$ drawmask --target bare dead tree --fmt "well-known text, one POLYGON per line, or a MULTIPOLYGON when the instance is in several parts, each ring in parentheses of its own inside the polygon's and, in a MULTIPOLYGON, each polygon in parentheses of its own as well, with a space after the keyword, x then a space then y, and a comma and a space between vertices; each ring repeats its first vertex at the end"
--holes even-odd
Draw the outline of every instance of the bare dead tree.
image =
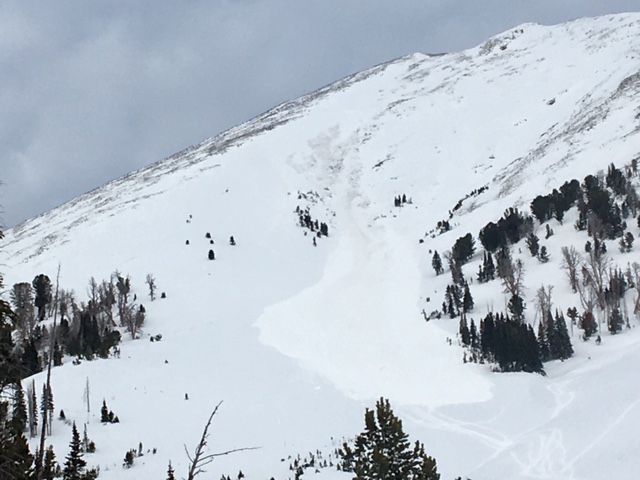
POLYGON ((604 224, 600 218, 594 213, 590 211, 587 216, 587 229, 590 236, 595 240, 600 240, 604 238, 605 228, 604 224))
POLYGON ((505 275, 502 279, 502 283, 504 287, 504 292, 508 293, 512 296, 521 296, 523 288, 524 276, 524 266, 522 261, 519 258, 512 266, 505 271, 505 275))
POLYGON ((561 266, 566 270, 570 285, 574 293, 578 293, 578 268, 582 261, 581 255, 574 246, 561 248, 563 259, 561 266))
POLYGON ((540 317, 541 321, 544 321, 546 313, 551 311, 552 303, 551 299, 554 286, 549 285, 545 288, 543 284, 536 292, 536 310, 540 313, 540 317))
POLYGON ((112 279, 115 279, 115 283, 117 296, 116 297, 119 316, 121 325, 126 326, 125 317, 129 305, 129 296, 131 289, 131 280, 129 276, 123 276, 116 270, 112 275, 112 279))
MULTIPOLYGON (((46 428, 48 423, 49 435, 51 435, 51 412, 47 405, 43 405, 42 412, 42 426, 38 456, 36 463, 37 467, 37 476, 38 480, 42 480, 44 473, 43 467, 44 465, 44 457, 46 437, 46 428)), ((50 334, 51 339, 50 344, 48 358, 46 383, 44 388, 46 401, 49 402, 51 398, 51 372, 53 361, 53 355, 55 343, 58 310, 54 308, 54 314, 53 323, 50 334)), ((60 263, 57 270, 55 294, 54 297, 56 305, 58 303, 59 289, 60 263)))
POLYGON ((98 284, 94 277, 92 276, 89 281, 89 284, 87 288, 89 312, 91 316, 95 316, 98 312, 99 305, 99 301, 98 284))
POLYGON ((633 312, 635 316, 640 316, 640 265, 636 262, 631 263, 631 269, 633 281, 633 285, 635 285, 636 290, 637 294, 634 303, 634 308, 633 312))
POLYGON ((33 331, 37 323, 37 318, 33 306, 34 301, 33 294, 33 289, 31 284, 27 282, 13 284, 10 294, 11 302, 14 306, 15 320, 20 339, 24 342, 33 335, 33 331))
POLYGON ((149 294, 151 301, 155 301, 155 294, 156 288, 155 279, 153 275, 151 274, 147 274, 146 278, 146 282, 148 286, 149 290, 149 294))
POLYGON ((258 449, 260 447, 251 447, 239 448, 212 454, 205 454, 204 450, 207 445, 207 440, 209 436, 209 431, 213 418, 217 413, 222 402, 221 400, 213 410, 205 426, 200 440, 194 451, 193 458, 190 454, 185 444, 184 447, 185 451, 190 463, 187 480, 194 480, 197 475, 205 472, 204 467, 212 462, 217 457, 222 456, 241 451, 254 450, 258 449))
POLYGON ((121 314, 121 325, 125 327, 130 334, 132 339, 136 339, 137 335, 144 323, 145 319, 145 308, 132 303, 123 307, 121 314))
POLYGON ((98 295, 99 309, 103 318, 103 323, 112 327, 116 326, 113 316, 113 307, 116 303, 115 287, 112 281, 103 280, 98 287, 98 295))
MULTIPOLYGON (((605 296, 605 292, 608 282, 608 278, 607 274, 609 270, 610 260, 607 256, 592 249, 589 253, 587 260, 583 265, 582 269, 583 281, 585 286, 589 287, 592 291, 600 311, 605 313, 607 324, 608 322, 609 313, 605 296)), ((601 315, 599 314, 598 325, 600 331, 601 315)))

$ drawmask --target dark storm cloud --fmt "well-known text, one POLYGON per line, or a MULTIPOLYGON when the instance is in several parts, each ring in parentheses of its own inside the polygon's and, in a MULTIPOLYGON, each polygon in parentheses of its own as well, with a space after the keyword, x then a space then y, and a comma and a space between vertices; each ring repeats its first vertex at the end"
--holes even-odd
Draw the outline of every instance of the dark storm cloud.
POLYGON ((107 2, 10 0, 0 3, 0 178, 5 184, 0 190, 4 224, 10 226, 124 174, 155 161, 247 119, 275 105, 367 67, 416 51, 435 53, 472 47, 490 36, 524 22, 556 23, 580 17, 635 10, 637 1, 521 1, 317 0, 269 0, 111 1, 107 2))

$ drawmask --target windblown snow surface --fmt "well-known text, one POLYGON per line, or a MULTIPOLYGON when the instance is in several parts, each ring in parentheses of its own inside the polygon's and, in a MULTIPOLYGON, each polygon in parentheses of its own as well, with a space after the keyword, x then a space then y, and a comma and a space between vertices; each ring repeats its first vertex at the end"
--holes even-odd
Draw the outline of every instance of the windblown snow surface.
MULTIPOLYGON (((578 329, 571 331, 576 355, 568 361, 545 364, 547 375, 492 373, 488 365, 466 364, 456 336, 458 319, 425 320, 421 311, 439 310, 450 275, 434 276, 430 252, 449 250, 457 238, 499 218, 508 206, 527 210, 530 201, 569 180, 605 169, 610 162, 623 167, 640 154, 640 13, 581 20, 558 26, 522 25, 467 51, 439 56, 416 54, 376 67, 277 108, 253 120, 154 165, 113 182, 7 232, 0 258, 7 286, 45 272, 53 279, 60 264, 60 285, 85 300, 88 278, 107 279, 115 269, 132 277, 134 291, 148 313, 141 340, 124 339, 121 357, 55 367, 51 377, 56 409, 86 428, 98 451, 85 457, 104 480, 163 478, 170 460, 178 477, 185 477, 189 462, 183 446, 192 451, 215 404, 224 401, 212 424, 207 453, 245 447, 261 448, 216 458, 199 478, 216 479, 243 471, 248 479, 293 478, 289 466, 296 456, 318 451, 335 462, 334 448, 363 429, 363 412, 382 396, 389 398, 411 438, 423 441, 429 454, 435 456, 443 479, 569 479, 634 478, 640 467, 640 379, 640 332, 637 319, 620 335, 603 334, 602 345, 581 341, 578 329), (297 205, 329 225, 330 237, 319 239, 317 247, 297 224, 297 205), (451 220, 453 231, 435 237, 428 234, 466 194, 485 185, 489 190, 464 201, 451 220), (151 272, 168 298, 150 302, 143 282, 151 272), (129 469, 122 468, 124 453, 141 442, 146 453, 129 469), (100 424, 102 399, 120 418, 120 424, 100 424), (212 233, 217 260, 208 262, 206 231, 212 233), (394 209, 393 198, 405 193, 413 203, 394 209), (90 413, 83 397, 89 382, 90 413), (152 343, 147 338, 160 332, 164 339, 152 343), (238 245, 227 244, 232 234, 238 245)), ((574 244, 580 250, 587 237, 572 228, 576 211, 570 211, 563 225, 550 221, 556 235, 544 241, 552 260, 544 265, 531 258, 523 245, 514 246, 514 256, 526 262, 527 321, 537 324, 532 300, 540 285, 554 285, 554 308, 580 307, 560 268, 560 247, 574 244)), ((490 309, 503 311, 506 300, 498 281, 472 287, 476 322, 490 309)), ((71 435, 69 425, 56 419, 49 442, 63 462, 71 435)), ((330 468, 306 471, 303 478, 348 479, 350 475, 330 468)), ((621 266, 639 260, 637 251, 622 255, 611 245, 612 259, 621 266)), ((480 248, 464 274, 474 277, 481 259, 480 248)), ((38 393, 45 376, 34 376, 38 393)))

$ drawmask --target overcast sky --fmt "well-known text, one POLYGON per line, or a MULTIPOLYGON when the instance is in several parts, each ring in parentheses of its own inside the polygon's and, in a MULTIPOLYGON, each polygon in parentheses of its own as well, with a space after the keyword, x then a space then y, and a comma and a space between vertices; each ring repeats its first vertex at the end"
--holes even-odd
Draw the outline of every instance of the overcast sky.
POLYGON ((120 0, 98 1, 74 0, 1 0, 0 5, 0 182, 0 201, 3 226, 10 227, 129 172, 156 161, 244 121, 284 101, 295 98, 357 71, 413 52, 436 53, 456 51, 475 46, 491 36, 525 22, 553 24, 581 17, 640 10, 639 0, 525 0, 436 0, 120 0))

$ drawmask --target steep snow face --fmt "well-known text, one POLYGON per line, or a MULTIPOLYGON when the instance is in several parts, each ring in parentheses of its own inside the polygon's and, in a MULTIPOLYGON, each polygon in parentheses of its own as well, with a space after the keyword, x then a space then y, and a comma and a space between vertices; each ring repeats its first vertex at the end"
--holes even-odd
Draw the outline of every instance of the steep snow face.
MULTIPOLYGON (((620 167, 639 155, 640 14, 628 14, 583 20, 555 27, 522 25, 465 52, 439 56, 416 54, 379 66, 281 106, 227 132, 87 194, 7 232, 0 259, 8 286, 46 272, 53 279, 60 264, 60 286, 75 289, 82 300, 89 277, 108 278, 115 269, 131 275, 135 292, 148 311, 142 340, 123 342, 121 358, 63 366, 52 373, 57 409, 87 428, 99 451, 88 461, 101 466, 104 479, 161 478, 169 459, 182 476, 188 462, 182 446, 196 443, 209 412, 220 399, 225 401, 212 430, 211 452, 252 445, 262 449, 219 458, 207 470, 212 479, 241 470, 250 478, 287 478, 291 456, 321 449, 327 456, 342 437, 360 431, 363 408, 383 395, 391 399, 411 435, 424 440, 446 478, 602 478, 606 473, 625 478, 638 468, 635 452, 640 445, 632 429, 640 420, 640 384, 628 376, 626 365, 637 365, 640 339, 634 329, 595 346, 580 343, 578 332, 573 333, 576 358, 547 366, 548 376, 491 373, 487 366, 464 364, 456 338, 457 320, 425 321, 421 313, 439 309, 448 278, 434 276, 430 263, 432 250, 447 251, 459 236, 477 231, 512 205, 527 209, 532 198, 568 181, 605 168, 612 161, 620 167), (312 234, 299 226, 295 207, 308 208, 312 217, 328 224, 330 236, 312 244, 312 234), (453 231, 433 238, 430 233, 469 192, 486 186, 489 190, 466 199, 452 217, 453 231), (123 454, 140 443, 158 451, 138 459, 132 469, 121 469, 123 454), (143 282, 147 273, 154 274, 167 299, 148 302, 143 282), (103 397, 122 422, 117 425, 99 425, 99 410, 103 397), (400 209, 393 206, 393 198, 405 193, 412 201, 400 209), (82 394, 89 378, 91 412, 87 412, 82 394), (163 333, 163 342, 148 342, 148 335, 163 333), (207 261, 208 249, 215 249, 216 261, 207 261), (232 234, 238 245, 227 244, 232 234)), ((546 243, 553 260, 543 266, 521 254, 527 270, 527 301, 531 303, 539 285, 554 283, 557 308, 577 305, 559 269, 561 246, 585 243, 567 220, 546 243)), ((498 283, 472 287, 479 313, 504 307, 504 296, 498 283)), ((51 440, 62 460, 70 437, 70 429, 58 421, 51 440)), ((474 275, 479 259, 475 257, 464 274, 474 275)), ((321 477, 350 478, 326 469, 321 477)), ((530 306, 528 321, 537 321, 530 306)))

